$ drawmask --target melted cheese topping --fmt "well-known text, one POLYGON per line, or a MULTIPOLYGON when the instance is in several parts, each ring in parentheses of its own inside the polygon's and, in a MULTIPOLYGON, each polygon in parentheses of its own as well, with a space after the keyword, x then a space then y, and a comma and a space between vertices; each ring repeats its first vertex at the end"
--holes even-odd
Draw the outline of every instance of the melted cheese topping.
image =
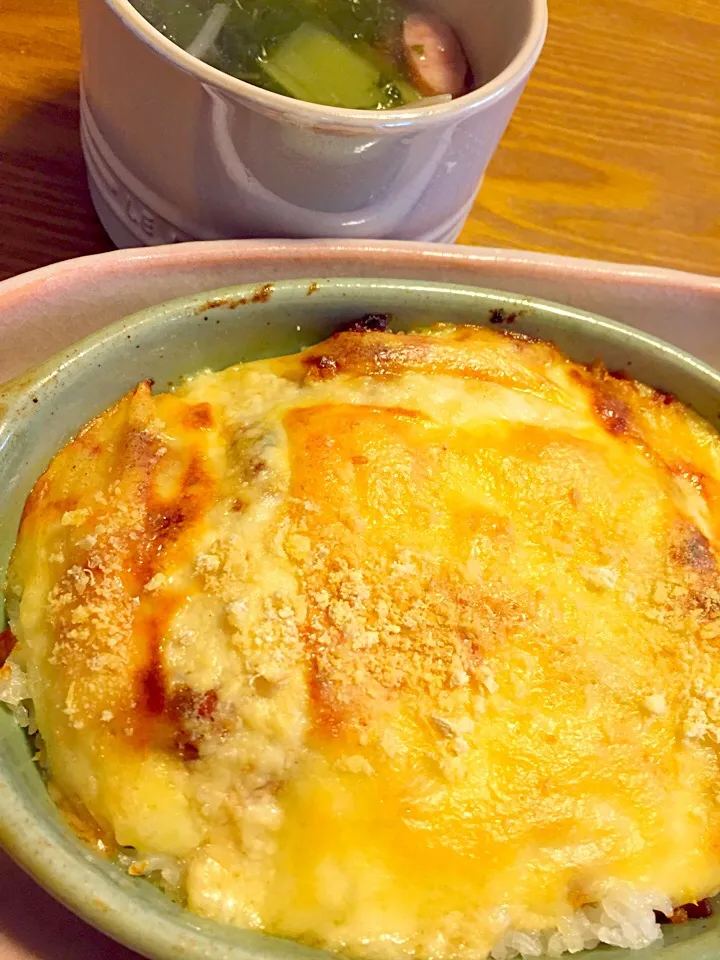
POLYGON ((345 332, 299 355, 198 375, 172 394, 153 396, 144 383, 90 425, 57 456, 28 499, 8 584, 16 660, 26 669, 55 787, 113 842, 148 858, 167 854, 180 860, 188 906, 204 916, 367 956, 482 957, 511 925, 518 930, 552 928, 611 882, 664 892, 677 904, 707 896, 720 888, 720 653, 720 439, 679 403, 646 387, 568 362, 552 346, 481 329, 441 326, 420 334, 345 332))

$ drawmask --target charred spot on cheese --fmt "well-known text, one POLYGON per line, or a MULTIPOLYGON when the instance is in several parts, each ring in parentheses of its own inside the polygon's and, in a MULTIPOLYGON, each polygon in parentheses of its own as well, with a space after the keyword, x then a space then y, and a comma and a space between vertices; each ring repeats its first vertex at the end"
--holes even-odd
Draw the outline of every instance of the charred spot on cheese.
POLYGON ((322 354, 317 356, 312 355, 307 358, 305 362, 308 372, 308 377, 311 379, 315 378, 325 380, 333 377, 338 369, 338 363, 331 357, 322 354))
MULTIPOLYGON (((191 458, 181 473, 179 482, 172 498, 168 499, 157 497, 154 490, 150 487, 148 494, 146 529, 146 546, 157 556, 185 535, 197 524, 213 501, 214 491, 214 482, 207 470, 202 457, 197 455, 191 458)), ((150 575, 154 571, 154 567, 150 567, 150 575)))
POLYGON ((562 939, 569 924, 622 937, 609 918, 617 902, 643 903, 642 936, 654 935, 653 909, 682 922, 707 915, 706 898, 720 888, 720 437, 678 400, 667 404, 653 388, 569 361, 554 346, 499 329, 437 325, 420 332, 390 333, 371 316, 299 354, 198 374, 169 394, 152 395, 146 382, 88 425, 56 456, 28 499, 8 576, 7 607, 15 643, 0 676, 0 692, 21 715, 29 693, 45 745, 51 789, 121 848, 142 851, 131 872, 171 863, 188 907, 205 916, 374 960, 477 958, 577 944, 562 939))
POLYGON ((204 739, 211 734, 218 706, 218 696, 216 690, 208 690, 201 694, 186 686, 182 686, 172 692, 168 705, 168 717, 174 728, 173 746, 185 761, 193 761, 199 759, 201 746, 204 739))
POLYGON ((15 637, 9 626, 3 629, 0 633, 0 666, 1 668, 14 648, 16 641, 15 637))
POLYGON ((593 404, 595 412, 603 426, 608 432, 614 435, 620 435, 627 434, 630 428, 630 410, 626 403, 619 397, 615 395, 606 383, 600 383, 595 388, 593 396, 593 404))
POLYGON ((671 556, 674 562, 698 572, 710 572, 716 570, 716 562, 708 540, 697 528, 690 524, 680 522, 673 531, 671 549, 671 556))
POLYGON ((133 630, 139 641, 143 652, 138 654, 136 710, 132 723, 132 732, 138 742, 146 743, 154 741, 161 745, 169 740, 164 721, 169 717, 174 720, 174 714, 169 708, 170 695, 163 656, 163 643, 173 617, 184 599, 177 595, 153 592, 153 596, 149 603, 138 605, 139 613, 134 617, 133 630))
POLYGON ((675 908, 671 916, 667 916, 659 911, 655 911, 656 921, 661 924, 683 924, 692 919, 707 919, 713 915, 713 907, 710 899, 706 898, 694 903, 689 903, 675 908))
POLYGON ((489 318, 490 323, 495 325, 500 324, 513 324, 517 318, 518 314, 514 312, 508 312, 502 309, 496 308, 491 311, 489 318))
POLYGON ((712 916, 714 912, 712 903, 710 899, 705 898, 695 903, 690 903, 683 906, 689 919, 706 919, 712 916))
POLYGON ((21 526, 26 520, 40 509, 43 504, 48 492, 49 486, 49 481, 44 473, 39 479, 26 499, 21 516, 21 526))
POLYGON ((370 329, 360 335, 356 332, 348 331, 336 333, 326 342, 306 352, 304 363, 311 368, 360 375, 385 375, 398 372, 402 368, 410 365, 408 361, 414 358, 418 363, 422 363, 422 338, 398 337, 393 334, 370 329))
POLYGON ((187 427, 191 429, 207 429, 213 426, 213 418, 211 405, 207 403, 198 403, 188 409, 184 421, 187 427))
POLYGON ((668 406, 677 402, 677 397, 672 393, 656 388, 655 389, 654 394, 663 405, 668 406))
POLYGON ((340 329, 346 332, 359 332, 378 331, 383 332, 388 328, 391 318, 389 314, 373 314, 367 314, 358 319, 351 321, 340 329))
POLYGON ((141 701, 148 714, 152 717, 159 717, 164 713, 166 705, 166 692, 164 672, 160 657, 160 652, 155 641, 152 646, 149 664, 140 672, 141 701))

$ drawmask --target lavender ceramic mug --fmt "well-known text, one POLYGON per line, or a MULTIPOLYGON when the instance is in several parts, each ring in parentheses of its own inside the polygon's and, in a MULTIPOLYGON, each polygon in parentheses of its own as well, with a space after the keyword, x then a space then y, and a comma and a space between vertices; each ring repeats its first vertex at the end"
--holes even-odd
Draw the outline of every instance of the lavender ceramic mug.
POLYGON ((450 103, 388 111, 347 110, 293 100, 228 76, 175 46, 138 14, 128 0, 80 0, 83 47, 81 98, 81 131, 92 196, 100 218, 115 244, 125 246, 235 237, 329 237, 452 241, 458 236, 488 164, 542 48, 547 25, 547 0, 436 0, 428 4, 454 24, 482 86, 450 103))

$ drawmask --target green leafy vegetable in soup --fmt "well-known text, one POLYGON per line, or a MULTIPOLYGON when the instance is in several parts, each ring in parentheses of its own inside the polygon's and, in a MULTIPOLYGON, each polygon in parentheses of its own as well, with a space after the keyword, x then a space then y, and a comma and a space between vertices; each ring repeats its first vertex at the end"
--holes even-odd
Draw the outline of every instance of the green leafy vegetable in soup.
POLYGON ((132 0, 140 13, 165 35, 194 56, 239 79, 294 98, 337 107, 361 109, 387 109, 419 104, 427 97, 451 98, 469 89, 470 73, 464 52, 450 27, 438 18, 406 6, 403 0, 226 0, 218 3, 213 0, 132 0))

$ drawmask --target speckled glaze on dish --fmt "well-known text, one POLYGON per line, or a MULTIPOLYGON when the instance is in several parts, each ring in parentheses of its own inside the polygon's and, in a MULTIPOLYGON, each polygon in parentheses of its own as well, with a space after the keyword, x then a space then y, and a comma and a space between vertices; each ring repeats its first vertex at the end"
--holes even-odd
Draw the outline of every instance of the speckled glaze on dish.
MULTIPOLYGON (((220 368, 234 362, 296 350, 329 334, 339 322, 370 312, 392 313, 396 330, 432 320, 488 324, 495 310, 515 315, 513 330, 554 340, 569 356, 581 361, 598 360, 673 393, 720 427, 720 374, 678 350, 647 335, 593 315, 536 300, 460 286, 392 280, 308 280, 275 283, 263 297, 255 297, 258 285, 216 291, 157 306, 112 325, 8 384, 0 392, 0 488, 5 492, 0 514, 0 580, 11 549, 25 496, 54 453, 88 418, 102 410, 139 380, 152 375, 161 390, 169 381, 206 366, 220 368)), ((0 840, 10 854, 53 895, 103 932, 150 958, 197 960, 311 960, 323 954, 287 941, 213 924, 182 910, 144 880, 134 879, 90 854, 62 823, 49 799, 25 737, 7 711, 0 707, 0 840)), ((720 917, 669 929, 664 947, 643 951, 647 960, 716 960, 720 953, 720 917)))
POLYGON ((425 0, 457 28, 481 86, 450 103, 391 111, 347 110, 294 100, 233 78, 182 51, 144 20, 128 0, 80 0, 83 52, 81 96, 81 131, 93 202, 106 229, 118 247, 231 237, 303 237, 390 238, 438 242, 454 240, 460 232, 481 180, 543 46, 547 23, 547 0, 425 0))

